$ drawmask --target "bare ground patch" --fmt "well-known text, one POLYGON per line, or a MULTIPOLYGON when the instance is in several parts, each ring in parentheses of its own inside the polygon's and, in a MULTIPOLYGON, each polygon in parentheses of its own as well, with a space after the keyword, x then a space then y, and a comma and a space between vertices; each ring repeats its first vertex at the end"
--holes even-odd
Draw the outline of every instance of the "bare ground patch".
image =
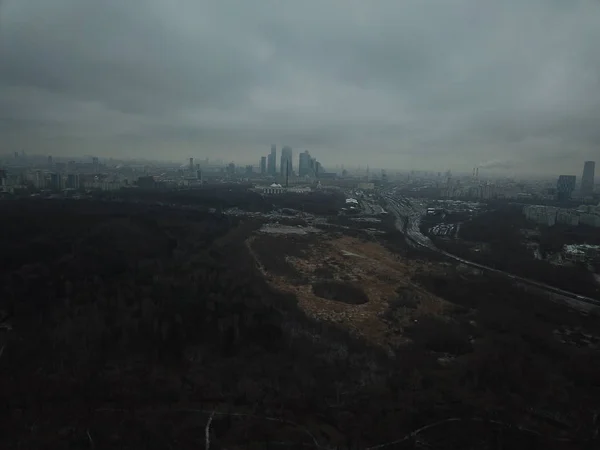
POLYGON ((425 264, 404 259, 392 253, 380 244, 346 236, 336 237, 322 235, 308 239, 292 239, 288 236, 270 236, 268 242, 261 236, 255 236, 249 241, 249 245, 267 280, 276 289, 295 294, 302 309, 313 318, 337 323, 378 344, 401 343, 409 341, 404 332, 419 317, 425 315, 442 315, 449 307, 448 303, 411 282, 412 276, 429 269, 425 264), (398 296, 399 291, 413 293, 415 299, 411 308, 396 308, 390 321, 390 305, 398 296), (284 263, 292 270, 284 274, 276 264, 262 262, 266 255, 271 255, 276 250, 290 250, 287 255, 281 254, 275 258, 280 263, 284 263), (353 289, 359 287, 361 293, 353 289))

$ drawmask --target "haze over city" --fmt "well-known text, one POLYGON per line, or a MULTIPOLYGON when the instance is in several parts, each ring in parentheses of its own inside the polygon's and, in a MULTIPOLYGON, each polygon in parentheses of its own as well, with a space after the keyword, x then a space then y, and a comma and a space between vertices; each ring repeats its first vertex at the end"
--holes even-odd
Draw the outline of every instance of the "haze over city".
POLYGON ((320 1, 284 2, 113 0, 98 2, 75 0, 7 0, 0 2, 0 140, 4 152, 20 151, 58 156, 83 155, 181 160, 191 156, 255 163, 273 142, 317 153, 325 165, 348 164, 405 169, 469 171, 476 165, 500 171, 547 174, 580 173, 583 160, 597 160, 600 149, 600 60, 596 55, 600 36, 600 3, 591 1, 414 1, 320 1))
POLYGON ((600 0, 0 0, 0 398, 2 402, 0 449, 230 449, 561 450, 600 449, 600 109, 600 0))

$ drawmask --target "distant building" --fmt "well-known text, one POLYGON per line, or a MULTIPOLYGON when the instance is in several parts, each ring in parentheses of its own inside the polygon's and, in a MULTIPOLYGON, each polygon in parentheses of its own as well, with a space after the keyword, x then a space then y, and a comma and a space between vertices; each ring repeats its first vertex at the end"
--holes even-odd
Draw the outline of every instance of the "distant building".
POLYGON ((576 209, 558 209, 553 207, 538 205, 528 205, 523 208, 523 212, 527 219, 544 226, 552 226, 556 224, 562 224, 572 226, 584 225, 594 227, 600 227, 600 211, 597 207, 589 205, 583 205, 576 209))
POLYGON ((267 165, 267 170, 269 175, 275 176, 277 171, 276 170, 276 158, 277 154, 276 149, 276 145, 272 143, 271 147, 271 151, 269 155, 268 154, 267 165))
POLYGON ((62 187, 62 175, 59 173, 51 173, 50 176, 50 188, 54 190, 60 190, 62 187))
POLYGON ((67 175, 66 186, 67 188, 74 189, 79 189, 80 185, 80 183, 79 174, 74 174, 72 173, 67 175))
POLYGON ((156 187, 156 183, 154 177, 152 176, 142 176, 138 178, 137 183, 138 187, 142 189, 153 189, 156 187))
POLYGON ((45 174, 41 171, 39 170, 35 172, 33 180, 34 187, 37 189, 45 189, 46 185, 46 181, 45 174))
POLYGON ((487 183, 485 184, 480 186, 480 198, 483 199, 491 199, 495 197, 496 193, 496 186, 492 184, 487 183))
POLYGON ((232 161, 231 163, 229 163, 226 169, 228 175, 232 176, 235 175, 235 165, 232 161))
POLYGON ((281 194, 286 192, 286 189, 279 184, 274 183, 267 187, 263 188, 263 194, 271 195, 276 194, 281 194))
POLYGON ((299 161, 298 176, 303 177, 310 176, 312 171, 311 169, 312 165, 310 153, 307 150, 299 154, 299 161))
POLYGON ((321 163, 314 158, 313 159, 313 165, 315 177, 320 177, 323 172, 322 166, 321 163))
POLYGON ((581 196, 592 196, 594 188, 594 183, 595 161, 585 161, 584 166, 581 184, 581 196))
POLYGON ((48 166, 52 166, 53 162, 53 158, 50 154, 47 159, 47 162, 48 166))
POLYGON ((539 205, 529 205, 524 207, 523 211, 527 219, 532 221, 538 224, 546 226, 553 226, 556 222, 557 212, 556 208, 539 205))
MULTIPOLYGON (((107 180, 92 180, 83 182, 83 188, 90 190, 115 191, 120 189, 123 187, 123 183, 115 180, 111 181, 107 180)), ((156 188, 156 183, 153 183, 152 188, 156 188)))
POLYGON ((189 168, 190 172, 194 173, 194 161, 193 157, 190 157, 189 160, 189 168))
POLYGON ((576 185, 576 176, 572 175, 560 175, 557 182, 557 196, 558 200, 567 200, 571 198, 572 194, 575 189, 576 185))
POLYGON ((289 146, 284 146, 281 151, 280 174, 284 178, 288 173, 291 175, 293 171, 293 167, 292 162, 293 157, 292 148, 289 146))
POLYGON ((375 186, 374 183, 370 182, 362 182, 358 184, 358 188, 364 190, 374 190, 375 186))
POLYGON ((245 169, 246 176, 247 175, 252 175, 253 173, 253 166, 251 165, 247 165, 245 169))
POLYGON ((562 255, 567 262, 576 263, 591 262, 600 260, 600 246, 596 245, 582 244, 568 244, 563 247, 562 255))
POLYGON ((558 209, 556 216, 556 223, 563 224, 571 226, 575 226, 579 225, 580 217, 577 211, 566 209, 558 209))
POLYGON ((265 175, 267 170, 267 158, 264 156, 262 156, 260 160, 260 173, 263 175, 265 175))

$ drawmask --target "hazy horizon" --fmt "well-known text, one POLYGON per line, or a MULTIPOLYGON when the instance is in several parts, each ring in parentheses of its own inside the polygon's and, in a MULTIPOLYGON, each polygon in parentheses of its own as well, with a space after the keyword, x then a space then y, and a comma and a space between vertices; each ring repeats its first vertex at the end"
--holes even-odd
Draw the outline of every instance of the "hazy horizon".
POLYGON ((210 1, 106 0, 99 2, 76 0, 0 0, 0 153, 19 151, 41 154, 183 160, 188 157, 250 161, 267 154, 272 142, 290 145, 296 154, 307 149, 328 168, 340 164, 407 169, 468 171, 475 166, 512 173, 581 174, 584 160, 600 160, 600 58, 596 57, 600 33, 600 2, 587 1, 566 2, 543 0, 494 2, 467 0, 449 2, 417 0, 365 2, 357 0, 287 2, 263 1, 210 1))

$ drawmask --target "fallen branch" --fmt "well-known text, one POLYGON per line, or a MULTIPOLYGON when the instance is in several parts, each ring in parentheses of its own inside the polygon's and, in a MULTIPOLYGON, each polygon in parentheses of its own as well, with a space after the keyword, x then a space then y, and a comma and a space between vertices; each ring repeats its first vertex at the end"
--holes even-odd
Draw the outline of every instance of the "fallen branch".
POLYGON ((208 450, 210 449, 210 428, 215 412, 214 410, 209 417, 209 418, 205 427, 205 449, 208 450))
POLYGON ((364 450, 374 450, 401 443, 406 441, 429 429, 433 428, 446 423, 463 421, 464 422, 477 422, 498 425, 507 428, 512 428, 524 432, 555 441, 562 442, 576 442, 574 439, 553 437, 545 435, 537 431, 522 427, 498 421, 478 418, 462 419, 464 418, 448 418, 424 426, 412 432, 400 439, 395 441, 385 443, 370 447, 364 450))
MULTIPOLYGON (((270 421, 282 423, 297 427, 308 436, 310 437, 313 442, 315 447, 317 448, 326 450, 326 448, 320 445, 314 435, 308 430, 299 424, 295 422, 286 419, 262 416, 253 414, 243 413, 223 412, 194 409, 171 409, 167 410, 136 410, 136 412, 140 413, 198 413, 209 414, 210 416, 209 420, 205 429, 205 438, 206 436, 206 432, 210 426, 213 416, 217 415, 221 416, 246 417, 270 421)), ((131 411, 123 409, 102 408, 94 410, 97 412, 121 412, 126 413, 131 411)), ((208 439, 205 443, 209 444, 208 439)), ((205 448, 208 450, 208 446, 205 448)))
MULTIPOLYGON (((423 432, 444 424, 454 422, 475 422, 492 424, 506 428, 510 428, 527 433, 558 442, 581 442, 581 440, 548 436, 537 431, 499 421, 489 419, 475 418, 464 419, 455 417, 441 420, 425 425, 411 432, 400 439, 368 447, 363 450, 376 450, 405 442, 416 437, 423 432)), ((138 410, 135 412, 158 413, 198 413, 209 414, 209 418, 205 428, 206 450, 210 450, 209 433, 212 420, 215 415, 223 416, 242 417, 246 417, 288 424, 297 427, 311 439, 315 448, 326 450, 328 449, 322 446, 311 432, 296 422, 281 418, 269 417, 246 413, 224 412, 211 411, 198 409, 170 409, 168 410, 138 410)), ((123 409, 102 408, 95 411, 99 412, 130 412, 123 409)), ((282 441, 278 445, 286 445, 282 441)))
POLYGON ((88 438, 90 442, 91 447, 92 449, 95 448, 95 445, 90 433, 89 430, 86 430, 86 433, 88 438))

